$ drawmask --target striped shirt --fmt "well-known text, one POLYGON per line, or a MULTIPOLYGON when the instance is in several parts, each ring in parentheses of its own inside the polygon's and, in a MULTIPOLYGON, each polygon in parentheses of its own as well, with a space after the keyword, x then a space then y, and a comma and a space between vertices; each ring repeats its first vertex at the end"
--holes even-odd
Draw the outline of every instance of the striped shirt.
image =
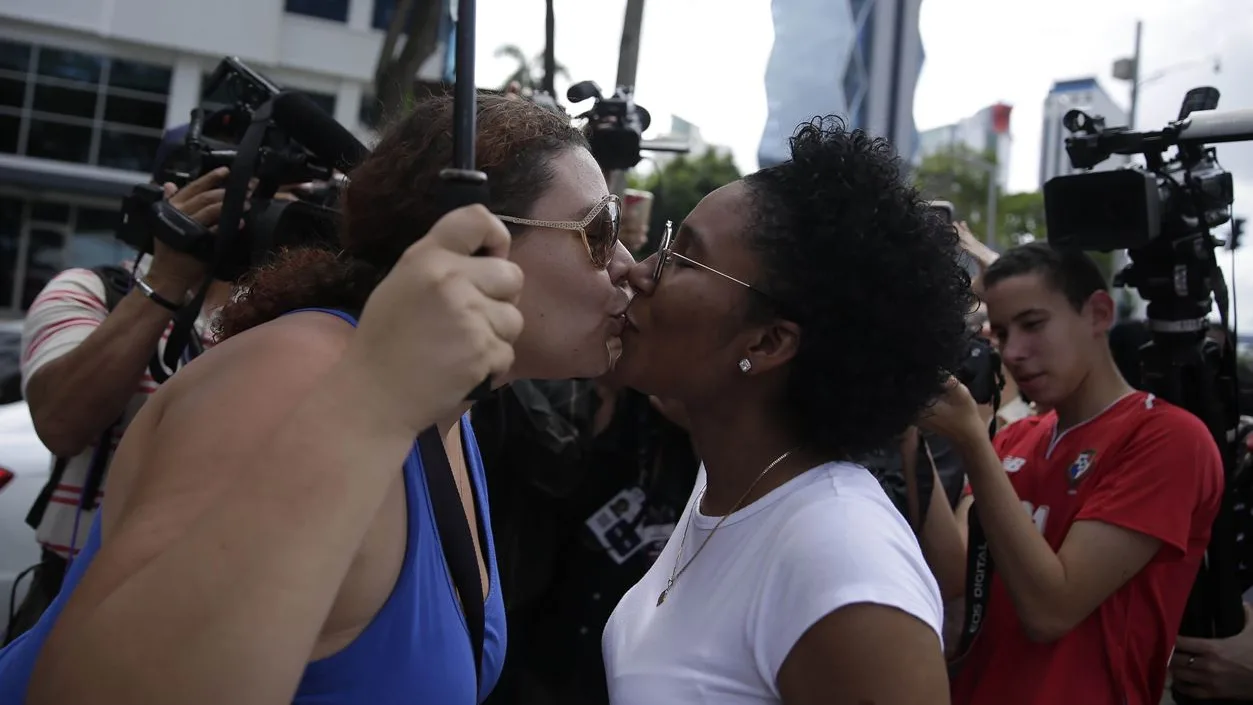
MULTIPOLYGON (((96 273, 88 269, 67 269, 55 276, 36 298, 27 312, 24 324, 20 365, 23 397, 31 378, 46 365, 74 350, 108 317, 105 284, 96 273)), ((84 545, 95 511, 78 510, 96 447, 94 443, 68 462, 37 530, 37 539, 41 545, 63 557, 76 553, 84 545)), ((158 385, 146 368, 135 393, 111 435, 107 452, 112 454, 127 426, 158 385)), ((211 343, 210 319, 202 313, 194 328, 208 347, 211 343)), ((172 329, 172 322, 166 329, 158 345, 158 354, 163 355, 166 341, 172 329)), ((97 504, 104 496, 103 486, 96 496, 97 504)), ((146 270, 147 257, 141 264, 141 270, 146 270)))

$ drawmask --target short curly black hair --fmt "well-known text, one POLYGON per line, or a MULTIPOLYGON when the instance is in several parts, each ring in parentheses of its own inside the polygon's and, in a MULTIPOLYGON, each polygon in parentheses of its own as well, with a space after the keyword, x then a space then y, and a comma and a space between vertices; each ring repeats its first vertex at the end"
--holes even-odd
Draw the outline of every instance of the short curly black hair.
POLYGON ((967 348, 966 316, 974 307, 969 276, 959 262, 957 232, 936 216, 908 181, 899 158, 887 141, 847 127, 841 119, 827 116, 801 125, 790 141, 791 160, 745 177, 753 202, 746 236, 762 262, 762 289, 787 307, 781 313, 803 326, 799 348, 788 374, 783 410, 811 447, 852 459, 891 443, 941 393, 949 370, 954 370, 967 348))

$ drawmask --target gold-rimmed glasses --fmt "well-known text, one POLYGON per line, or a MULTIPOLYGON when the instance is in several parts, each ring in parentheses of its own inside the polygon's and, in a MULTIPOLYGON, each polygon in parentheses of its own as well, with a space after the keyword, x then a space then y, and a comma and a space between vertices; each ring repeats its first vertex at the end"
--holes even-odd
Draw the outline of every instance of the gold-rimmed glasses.
POLYGON ((794 312, 792 308, 774 296, 764 291, 756 286, 685 255, 674 251, 676 236, 672 221, 666 221, 658 251, 658 256, 653 275, 654 286, 658 285, 667 264, 674 260, 680 260, 688 264, 704 270, 747 289, 762 297, 772 304, 783 315, 794 318, 794 312))
POLYGON ((752 285, 737 278, 677 252, 673 250, 676 240, 672 221, 666 221, 658 251, 658 257, 653 276, 654 282, 659 282, 666 265, 673 259, 678 259, 724 278, 734 283, 763 295, 765 294, 752 285))
POLYGON ((581 221, 552 221, 528 219, 505 215, 496 215, 500 220, 518 225, 569 231, 578 233, 582 239, 592 264, 599 270, 607 267, 612 258, 618 242, 621 224, 621 202, 616 194, 608 194, 595 205, 581 221))

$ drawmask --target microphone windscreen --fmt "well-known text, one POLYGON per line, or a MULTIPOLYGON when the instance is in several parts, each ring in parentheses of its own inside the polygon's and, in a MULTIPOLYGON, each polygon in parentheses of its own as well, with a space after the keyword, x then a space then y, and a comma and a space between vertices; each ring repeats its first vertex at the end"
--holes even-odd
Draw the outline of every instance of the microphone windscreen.
POLYGON ((347 173, 367 157, 370 151, 353 135, 305 94, 297 92, 285 92, 276 97, 272 107, 275 124, 292 138, 299 142, 321 159, 331 162, 334 167, 347 173))

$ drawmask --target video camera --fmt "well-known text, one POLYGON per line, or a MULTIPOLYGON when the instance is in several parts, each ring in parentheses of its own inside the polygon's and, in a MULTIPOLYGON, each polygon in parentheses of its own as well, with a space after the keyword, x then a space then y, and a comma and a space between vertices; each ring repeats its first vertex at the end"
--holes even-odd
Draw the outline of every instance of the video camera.
POLYGON ((593 81, 582 81, 571 86, 567 91, 567 98, 572 104, 594 98, 593 107, 576 118, 588 120, 587 131, 592 153, 599 165, 607 171, 632 169, 642 160, 641 150, 681 153, 690 152, 690 145, 643 139, 642 134, 651 125, 651 114, 635 102, 632 88, 619 86, 611 97, 605 99, 599 86, 593 81))
MULTIPOLYGON (((1214 251, 1219 243, 1210 230, 1231 220, 1232 176, 1218 164, 1215 148, 1206 144, 1253 140, 1253 109, 1218 112, 1219 91, 1204 86, 1187 92, 1177 120, 1158 131, 1136 132, 1124 127, 1106 129, 1103 120, 1072 110, 1062 121, 1074 135, 1067 139, 1067 151, 1074 167, 1090 169, 1114 154, 1145 156, 1146 167, 1060 176, 1049 181, 1044 188, 1049 243, 1055 246, 1095 250, 1127 248, 1131 263, 1115 276, 1115 285, 1135 287, 1147 302, 1151 341, 1141 348, 1142 388, 1186 410, 1205 423, 1224 458, 1226 498, 1213 525, 1205 560, 1199 570, 1180 627, 1180 635, 1217 639, 1237 634, 1245 626, 1232 500, 1247 491, 1248 478, 1236 475, 1234 435, 1238 427, 1236 353, 1231 334, 1220 343, 1208 336, 1208 316, 1215 301, 1225 330, 1228 318, 1227 286, 1214 251), (1177 149, 1172 160, 1163 156, 1170 147, 1177 149)), ((1175 702, 1190 705, 1198 700, 1175 692, 1175 702)))
POLYGON ((234 281, 284 247, 336 241, 338 224, 337 195, 344 173, 367 155, 367 149, 306 95, 286 91, 233 56, 226 57, 209 78, 202 95, 228 95, 229 105, 211 113, 203 106, 193 109, 184 142, 160 165, 153 184, 138 185, 124 201, 117 238, 144 253, 152 253, 155 238, 177 251, 192 255, 211 266, 214 280, 234 281), (222 211, 243 210, 243 228, 229 227, 224 219, 216 235, 168 203, 160 185, 169 181, 180 188, 203 175, 223 166, 233 169, 222 211), (295 188, 284 198, 275 198, 280 188, 313 183, 314 188, 295 188), (256 186, 249 192, 248 181, 256 179, 256 186))
POLYGON ((1215 112, 1220 95, 1216 88, 1202 87, 1187 92, 1177 120, 1158 131, 1136 132, 1124 127, 1105 128, 1104 119, 1073 110, 1064 115, 1063 124, 1074 134, 1065 141, 1068 154, 1074 167, 1088 170, 1114 155, 1143 155, 1147 166, 1098 172, 1084 172, 1052 178, 1044 188, 1049 243, 1057 247, 1104 251, 1127 248, 1132 263, 1116 275, 1115 285, 1135 287, 1149 304, 1149 319, 1200 335, 1211 306, 1211 292, 1225 296, 1225 282, 1216 266, 1213 250, 1218 244, 1210 230, 1230 220, 1233 197, 1232 176, 1218 164, 1215 149, 1205 144, 1253 140, 1253 109, 1215 112), (1177 148, 1173 159, 1167 160, 1164 155, 1171 146, 1177 148))

